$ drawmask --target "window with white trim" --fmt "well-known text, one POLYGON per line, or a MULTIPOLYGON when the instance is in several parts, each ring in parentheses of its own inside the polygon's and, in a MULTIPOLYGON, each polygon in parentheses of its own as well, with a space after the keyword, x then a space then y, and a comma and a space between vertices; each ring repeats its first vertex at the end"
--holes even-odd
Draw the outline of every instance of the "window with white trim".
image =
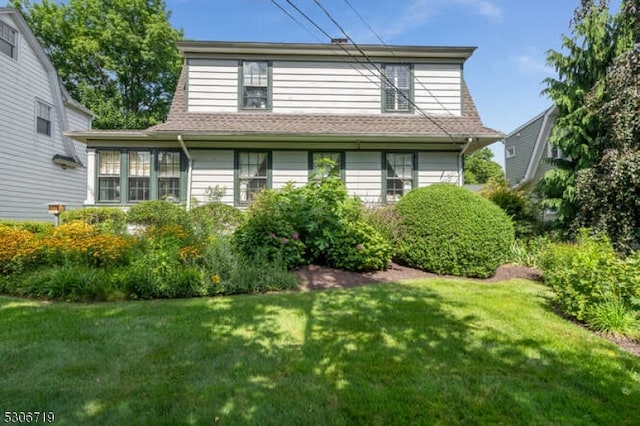
POLYGON ((383 110, 386 112, 411 112, 411 107, 410 103, 411 95, 411 69, 410 65, 402 64, 386 64, 383 70, 384 74, 383 83, 384 91, 383 110))
POLYGON ((563 153, 562 151, 559 147, 555 146, 550 142, 548 142, 547 145, 547 158, 550 159, 559 159, 563 158, 563 153))
POLYGON ((44 135, 51 136, 52 132, 52 124, 51 115, 52 107, 42 101, 36 100, 36 133, 44 135))
POLYGON ((0 52, 10 57, 11 58, 16 59, 17 57, 16 42, 17 44, 17 31, 0 19, 0 52))
POLYGON ((120 151, 98 151, 98 201, 116 202, 120 202, 120 170, 121 166, 120 151))
POLYGON ((384 158, 386 177, 386 181, 385 202, 390 203, 397 202, 401 196, 413 189, 414 185, 415 157, 415 153, 385 153, 384 158))
POLYGON ((157 169, 158 181, 158 199, 176 202, 180 201, 180 187, 181 165, 181 152, 158 151, 157 158, 158 165, 157 169))
POLYGON ((515 146, 511 146, 506 148, 505 155, 506 158, 511 158, 515 157, 516 153, 516 148, 515 146))
POLYGON ((269 62, 245 61, 242 64, 242 109, 257 110, 264 110, 269 108, 269 62))
POLYGON ((261 191, 268 188, 269 166, 269 152, 259 152, 250 151, 246 152, 237 152, 237 186, 238 190, 237 195, 237 202, 240 204, 248 204, 252 202, 261 191))
POLYGON ((129 160, 128 171, 128 200, 133 202, 150 200, 151 161, 151 153, 144 151, 130 151, 128 156, 129 160))

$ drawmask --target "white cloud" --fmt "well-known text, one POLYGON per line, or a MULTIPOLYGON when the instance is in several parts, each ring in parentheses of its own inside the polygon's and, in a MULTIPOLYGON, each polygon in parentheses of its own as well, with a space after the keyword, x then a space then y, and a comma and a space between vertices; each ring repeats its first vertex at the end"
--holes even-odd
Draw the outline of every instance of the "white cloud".
POLYGON ((517 67, 520 72, 530 74, 550 74, 553 70, 546 65, 546 61, 544 60, 529 54, 520 54, 522 55, 517 55, 511 58, 512 62, 516 62, 515 63, 517 67))
POLYGON ((388 37, 396 36, 409 31, 426 23, 430 18, 443 13, 449 9, 458 9, 462 7, 467 8, 466 12, 494 20, 498 20, 502 18, 503 12, 501 8, 489 0, 411 0, 410 4, 404 11, 401 16, 391 22, 388 28, 384 31, 384 35, 388 37))

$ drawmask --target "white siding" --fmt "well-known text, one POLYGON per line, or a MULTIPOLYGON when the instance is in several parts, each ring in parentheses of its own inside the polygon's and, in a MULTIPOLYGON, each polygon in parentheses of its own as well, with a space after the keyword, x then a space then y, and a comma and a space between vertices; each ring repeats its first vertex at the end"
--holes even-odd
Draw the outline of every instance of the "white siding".
POLYGON ((379 114, 381 110, 381 94, 379 73, 370 66, 362 64, 350 64, 335 62, 283 62, 275 61, 273 65, 273 111, 280 113, 344 113, 379 114))
POLYGON ((414 100, 417 106, 428 114, 461 116, 462 112, 461 103, 462 73, 461 66, 454 64, 416 64, 414 68, 414 100))
MULTIPOLYGON (((47 213, 47 204, 56 201, 66 204, 68 209, 80 207, 83 203, 86 193, 86 170, 82 168, 69 168, 65 170, 51 161, 55 154, 68 155, 63 140, 60 113, 56 105, 46 70, 33 49, 19 33, 17 61, 0 53, 0 137, 0 173, 2 180, 0 187, 0 218, 53 221, 53 217, 47 213), (52 137, 37 134, 35 130, 35 104, 36 98, 52 106, 52 137)), ((86 161, 86 151, 84 145, 76 144, 77 151, 83 161, 86 161)), ((2 18, 18 31, 18 25, 7 15, 2 15, 2 18)), ((80 126, 82 123, 74 118, 73 123, 80 126)))
POLYGON ((272 189, 279 189, 289 182, 293 182, 296 187, 303 186, 308 180, 308 151, 273 151, 272 156, 272 189))
POLYGON ((436 183, 453 183, 458 184, 460 176, 458 159, 460 155, 456 152, 420 152, 418 159, 418 186, 421 187, 430 185, 436 183))
POLYGON ((380 203, 382 200, 382 184, 381 153, 378 151, 352 151, 346 153, 346 159, 345 182, 349 194, 359 197, 364 203, 380 203))
POLYGON ((225 192, 221 202, 231 205, 234 205, 234 152, 231 150, 192 150, 193 167, 191 188, 192 198, 200 202, 208 202, 207 191, 209 187, 215 187, 224 188, 225 192))
POLYGON ((230 60, 219 60, 189 59, 188 66, 187 106, 188 112, 238 112, 238 62, 230 60))

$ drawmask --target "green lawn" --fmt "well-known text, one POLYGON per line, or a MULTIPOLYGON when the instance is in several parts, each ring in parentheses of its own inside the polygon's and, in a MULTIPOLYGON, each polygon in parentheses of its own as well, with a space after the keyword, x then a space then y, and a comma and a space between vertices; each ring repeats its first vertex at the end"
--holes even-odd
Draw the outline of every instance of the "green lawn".
POLYGON ((53 411, 59 424, 212 424, 218 419, 220 424, 401 424, 637 424, 640 420, 640 359, 556 316, 548 306, 546 286, 520 279, 493 285, 438 279, 369 286, 347 290, 163 301, 90 304, 51 304, 0 297, 0 410, 5 411, 53 411))

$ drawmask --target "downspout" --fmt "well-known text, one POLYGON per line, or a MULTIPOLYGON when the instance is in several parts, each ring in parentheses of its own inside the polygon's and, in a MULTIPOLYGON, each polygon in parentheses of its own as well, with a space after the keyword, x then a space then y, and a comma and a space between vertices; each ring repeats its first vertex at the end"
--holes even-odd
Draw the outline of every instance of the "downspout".
POLYGON ((193 168, 193 161, 191 156, 184 142, 181 134, 177 134, 177 139, 188 161, 187 189, 186 208, 187 211, 190 210, 191 202, 192 174, 193 168))
POLYGON ((459 185, 462 186, 464 185, 464 156, 474 141, 472 137, 468 137, 467 142, 464 146, 459 155, 459 185))

